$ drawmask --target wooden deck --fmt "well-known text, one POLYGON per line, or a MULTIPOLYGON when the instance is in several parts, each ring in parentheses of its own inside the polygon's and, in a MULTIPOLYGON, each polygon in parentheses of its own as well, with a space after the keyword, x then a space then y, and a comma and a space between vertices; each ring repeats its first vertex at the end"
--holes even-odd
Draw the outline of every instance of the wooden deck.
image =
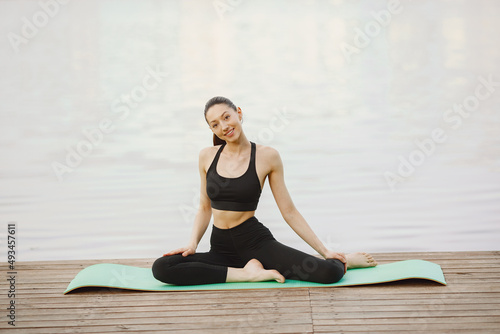
POLYGON ((442 266, 448 286, 421 280, 413 280, 369 286, 351 287, 189 292, 138 292, 115 289, 95 288, 81 289, 64 296, 63 292, 70 281, 83 268, 94 263, 107 262, 149 267, 155 259, 66 261, 48 262, 20 262, 16 264, 16 328, 7 324, 7 297, 6 266, 2 264, 1 292, 2 298, 0 332, 25 333, 166 333, 274 333, 403 332, 420 331, 430 333, 453 332, 484 333, 500 333, 500 251, 488 252, 390 253, 374 254, 380 263, 411 259, 422 259, 435 262, 442 266))

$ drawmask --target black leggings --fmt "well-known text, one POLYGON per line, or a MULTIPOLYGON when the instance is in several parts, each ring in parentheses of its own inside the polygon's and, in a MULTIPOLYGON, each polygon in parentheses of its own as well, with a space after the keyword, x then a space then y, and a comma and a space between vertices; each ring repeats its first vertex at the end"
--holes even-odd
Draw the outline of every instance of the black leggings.
POLYGON ((265 269, 276 269, 287 279, 307 281, 322 283, 333 283, 339 281, 344 276, 344 264, 338 259, 320 259, 282 244, 275 240, 269 229, 259 222, 256 217, 252 217, 239 225, 229 229, 221 229, 213 226, 210 242, 212 247, 208 253, 198 253, 184 257, 180 254, 162 257, 156 260, 152 267, 153 274, 156 279, 165 283, 180 285, 188 285, 218 283, 222 283, 226 281, 228 267, 241 268, 250 260, 255 258, 261 262, 265 269))

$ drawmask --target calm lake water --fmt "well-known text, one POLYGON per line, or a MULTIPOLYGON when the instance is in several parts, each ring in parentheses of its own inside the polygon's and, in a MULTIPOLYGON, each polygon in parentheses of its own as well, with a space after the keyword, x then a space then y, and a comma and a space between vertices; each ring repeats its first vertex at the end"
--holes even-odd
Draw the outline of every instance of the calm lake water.
MULTIPOLYGON (((3 247, 9 222, 16 222, 18 261, 111 258, 153 258, 187 243, 199 197, 198 151, 211 144, 211 134, 202 115, 204 103, 214 95, 227 96, 243 109, 245 130, 250 140, 279 149, 284 164, 286 181, 294 202, 324 243, 341 252, 500 250, 500 50, 498 42, 500 3, 492 1, 294 1, 115 1, 103 0, 71 1, 67 3, 22 1, 0 1, 1 37, 0 78, 0 207, 1 235, 3 247)), ((281 242, 308 252, 314 252, 283 222, 267 183, 256 215, 281 242)), ((198 250, 208 251, 210 226, 198 250)))

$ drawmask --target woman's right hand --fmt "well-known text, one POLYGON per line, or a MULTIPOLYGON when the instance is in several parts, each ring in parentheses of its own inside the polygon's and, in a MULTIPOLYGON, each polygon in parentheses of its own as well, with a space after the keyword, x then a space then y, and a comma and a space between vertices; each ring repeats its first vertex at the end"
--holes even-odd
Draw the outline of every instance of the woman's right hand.
POLYGON ((190 246, 186 246, 188 247, 182 247, 171 251, 163 255, 164 256, 169 256, 177 254, 182 254, 183 257, 185 257, 189 255, 195 254, 196 250, 196 247, 190 246))

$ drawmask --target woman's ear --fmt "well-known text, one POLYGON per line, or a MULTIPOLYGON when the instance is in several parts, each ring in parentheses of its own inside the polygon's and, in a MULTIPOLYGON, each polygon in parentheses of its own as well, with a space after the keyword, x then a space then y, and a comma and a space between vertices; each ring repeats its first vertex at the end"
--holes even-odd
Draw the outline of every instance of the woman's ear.
POLYGON ((243 118, 242 111, 240 107, 237 108, 237 114, 238 112, 240 122, 244 121, 243 120, 243 118))

